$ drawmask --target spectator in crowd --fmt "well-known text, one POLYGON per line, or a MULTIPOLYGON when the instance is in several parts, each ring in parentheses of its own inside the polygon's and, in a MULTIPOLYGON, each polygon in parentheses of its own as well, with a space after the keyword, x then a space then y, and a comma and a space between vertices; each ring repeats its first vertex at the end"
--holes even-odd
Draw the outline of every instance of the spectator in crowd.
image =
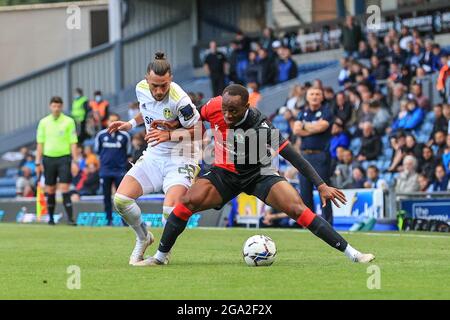
POLYGON ((358 49, 358 53, 357 55, 358 59, 370 59, 371 55, 372 57, 372 52, 365 41, 361 40, 362 41, 359 41, 358 49))
POLYGON ((389 74, 389 70, 385 62, 380 60, 379 56, 373 55, 371 58, 371 73, 373 77, 377 80, 384 80, 388 78, 389 74))
POLYGON ((259 91, 259 87, 257 83, 255 82, 249 82, 247 85, 247 89, 249 93, 249 103, 250 107, 257 108, 259 103, 261 99, 261 95, 259 91))
POLYGON ((379 101, 375 100, 370 103, 369 108, 370 106, 370 110, 374 115, 372 121, 373 126, 376 134, 379 135, 384 135, 386 129, 389 125, 391 121, 391 117, 387 109, 381 107, 381 103, 379 101))
POLYGON ((139 102, 137 101, 133 101, 135 102, 131 102, 128 106, 128 120, 134 119, 139 113, 140 112, 139 107, 139 102))
POLYGON ((431 132, 429 140, 428 145, 431 145, 433 143, 433 139, 434 135, 437 131, 442 131, 447 132, 448 130, 448 124, 450 120, 450 105, 446 104, 445 105, 441 104, 436 104, 433 108, 434 116, 434 120, 432 132, 431 132))
POLYGON ((331 107, 332 107, 332 109, 333 115, 341 120, 343 126, 347 125, 351 119, 352 115, 352 107, 350 103, 347 99, 345 93, 342 91, 337 93, 331 107))
POLYGON ((437 44, 433 44, 433 52, 432 71, 434 72, 439 71, 441 68, 442 67, 441 58, 443 55, 446 55, 446 51, 445 53, 441 48, 440 45, 436 43, 437 44))
POLYGON ((421 65, 423 69, 424 68, 427 73, 431 73, 433 70, 433 65, 435 61, 433 51, 433 42, 430 38, 425 41, 425 49, 423 53, 423 57, 421 61, 421 65))
POLYGON ((410 33, 409 28, 405 25, 403 25, 401 29, 401 32, 399 40, 399 45, 403 50, 407 50, 408 48, 408 44, 412 42, 413 42, 413 38, 411 34, 410 33))
POLYGON ((353 168, 352 175, 352 184, 351 182, 350 188, 356 189, 363 188, 366 181, 366 178, 364 169, 358 166, 357 166, 353 168))
POLYGON ((88 145, 84 147, 84 155, 86 166, 93 165, 98 169, 100 166, 100 162, 97 156, 93 151, 91 146, 88 145))
POLYGON ((96 195, 99 188, 100 183, 99 174, 98 168, 93 164, 89 164, 87 168, 86 174, 86 178, 83 182, 83 185, 79 193, 81 196, 96 195))
POLYGON ((294 85, 290 92, 289 96, 286 102, 286 107, 291 110, 296 109, 300 109, 305 103, 305 90, 303 86, 299 84, 295 84, 297 85, 294 85))
POLYGON ((278 58, 278 81, 279 83, 287 81, 296 78, 297 76, 298 71, 296 62, 291 58, 291 53, 290 49, 286 47, 282 47, 279 51, 278 58))
POLYGON ((278 212, 273 208, 265 204, 264 208, 264 212, 261 218, 260 217, 260 222, 259 226, 262 227, 282 227, 286 228, 291 227, 295 227, 295 221, 290 218, 287 214, 280 212, 278 212))
POLYGON ((403 131, 399 131, 394 134, 396 135, 391 136, 390 140, 391 146, 393 150, 394 151, 392 156, 390 165, 387 171, 390 172, 398 172, 402 170, 403 158, 404 160, 405 154, 406 140, 406 136, 403 131))
POLYGON ((422 85, 422 86, 427 83, 428 80, 427 75, 423 67, 418 67, 415 72, 415 76, 411 79, 411 83, 413 84, 417 83, 422 85))
POLYGON ((287 139, 289 139, 292 134, 291 123, 293 120, 293 116, 291 110, 284 106, 279 109, 279 110, 278 114, 272 119, 272 123, 274 127, 278 129, 283 137, 287 139))
POLYGON ((262 48, 258 50, 259 77, 258 82, 260 83, 261 87, 268 86, 275 84, 277 80, 277 72, 278 72, 274 57, 269 55, 268 49, 262 48))
MULTIPOLYGON (((331 87, 324 87, 323 92, 324 90, 324 99, 325 103, 327 103, 331 107, 334 102, 335 98, 335 94, 333 88, 331 87)), ((346 98, 347 100, 347 97, 346 98)))
POLYGON ((415 100, 408 100, 406 105, 407 109, 407 114, 403 118, 399 119, 399 118, 394 122, 392 126, 392 130, 395 131, 400 129, 407 130, 413 130, 418 128, 422 123, 424 119, 425 115, 424 110, 418 107, 415 100))
POLYGON ((75 91, 73 102, 72 101, 71 114, 72 117, 75 121, 76 127, 79 143, 83 143, 83 141, 87 138, 86 129, 86 120, 88 115, 89 109, 89 99, 83 95, 83 90, 80 88, 76 88, 75 91))
POLYGON ((432 186, 432 190, 433 192, 442 191, 447 191, 448 189, 449 183, 449 175, 447 174, 445 169, 443 165, 440 164, 436 166, 435 171, 435 177, 432 186))
POLYGON ((205 59, 204 64, 204 68, 206 73, 210 79, 213 96, 217 96, 222 94, 222 92, 225 87, 225 77, 226 59, 225 55, 221 52, 217 50, 217 45, 215 41, 211 41, 209 44, 209 52, 205 59))
POLYGON ((332 179, 334 187, 341 188, 350 188, 353 181, 353 169, 354 167, 353 154, 351 150, 347 149, 343 151, 343 162, 338 164, 337 165, 332 179))
POLYGON ((431 184, 431 180, 429 176, 425 174, 421 173, 418 177, 419 187, 419 191, 428 193, 433 192, 433 185, 431 184))
POLYGON ((421 66, 421 64, 423 57, 423 53, 420 44, 416 43, 413 46, 413 52, 406 62, 406 66, 407 65, 415 71, 415 69, 421 66))
POLYGON ((405 63, 406 59, 406 53, 404 49, 402 49, 398 43, 394 43, 392 53, 391 51, 390 56, 391 62, 399 65, 403 65, 405 63))
POLYGON ((107 121, 109 114, 109 102, 103 98, 101 90, 94 91, 94 100, 91 100, 89 104, 91 114, 94 121, 94 124, 96 131, 106 128, 107 121))
POLYGON ((441 58, 441 63, 442 67, 440 68, 438 77, 436 83, 436 89, 439 93, 441 97, 443 102, 446 103, 450 102, 448 97, 450 93, 448 92, 448 88, 446 88, 446 83, 447 79, 450 74, 450 69, 448 56, 446 55, 442 55, 441 58))
POLYGON ((362 131, 361 148, 357 160, 360 161, 372 160, 376 160, 382 149, 382 145, 380 137, 375 134, 374 132, 372 123, 368 122, 364 122, 362 131))
POLYGON ((422 85, 419 83, 413 83, 411 87, 412 98, 415 99, 417 106, 421 108, 426 112, 430 110, 430 103, 429 98, 424 95, 422 89, 422 85))
POLYGON ((392 98, 390 102, 391 107, 390 110, 391 114, 394 118, 397 117, 400 111, 400 107, 401 101, 402 101, 407 99, 406 90, 405 86, 404 85, 400 83, 396 83, 393 87, 392 98))
POLYGON ((34 176, 35 176, 36 172, 36 167, 35 160, 34 156, 30 153, 29 152, 21 162, 21 168, 26 167, 30 169, 31 171, 31 175, 34 176))
POLYGON ((273 42, 278 39, 275 37, 273 29, 269 27, 265 27, 263 30, 262 35, 259 42, 260 42, 262 48, 271 56, 273 55, 272 46, 273 42))
POLYGON ((433 144, 430 146, 433 148, 433 152, 436 156, 437 158, 441 158, 444 153, 445 153, 446 145, 446 141, 447 133, 441 130, 438 130, 434 135, 433 144))
POLYGON ((450 134, 447 134, 446 139, 446 149, 445 147, 444 152, 442 155, 442 164, 444 165, 444 169, 445 167, 447 173, 450 173, 449 165, 450 163, 450 134))
POLYGON ((434 175, 435 169, 438 163, 438 161, 435 157, 432 150, 430 146, 424 146, 422 149, 422 155, 419 161, 419 172, 427 176, 429 180, 432 180, 434 175))
POLYGON ((416 158, 410 155, 406 155, 403 161, 403 171, 399 175, 395 182, 395 193, 401 193, 416 192, 419 190, 418 175, 416 172, 417 163, 416 158))
MULTIPOLYGON (((238 73, 238 66, 240 62, 238 59, 241 56, 238 56, 239 52, 239 42, 235 40, 233 40, 230 44, 230 50, 228 55, 227 58, 229 68, 228 75, 230 82, 235 83, 243 84, 244 83, 242 78, 239 78, 238 73)), ((240 76, 244 76, 241 73, 240 76)))
POLYGON ((346 149, 350 146, 350 138, 348 133, 344 130, 344 126, 342 120, 339 118, 337 118, 332 125, 331 134, 332 134, 332 138, 330 142, 330 151, 332 162, 338 161, 337 160, 337 156, 336 152, 338 147, 342 147, 346 149))
POLYGON ((18 169, 21 169, 27 161, 27 157, 30 153, 29 149, 26 147, 21 147, 19 151, 20 155, 20 161, 18 167, 18 169))
POLYGON ((405 146, 404 151, 405 155, 411 155, 413 156, 420 161, 420 159, 422 156, 422 150, 425 144, 421 143, 417 143, 415 136, 409 133, 407 133, 405 139, 405 146))
MULTIPOLYGON (((136 163, 136 161, 140 158, 147 147, 147 144, 145 140, 145 132, 143 131, 134 135, 132 139, 132 144, 131 163, 136 163)), ((131 164, 130 164, 127 169, 131 168, 131 164)))
POLYGON ((31 169, 27 166, 23 166, 20 171, 21 175, 17 178, 16 183, 16 195, 19 197, 33 197, 35 194, 35 186, 36 182, 34 178, 32 177, 32 173, 31 169))
POLYGON ((345 23, 341 30, 341 41, 344 50, 347 57, 356 57, 358 52, 358 47, 361 40, 363 40, 363 35, 360 26, 355 23, 352 16, 347 16, 345 23))
POLYGON ((251 51, 249 52, 248 63, 245 72, 245 79, 246 83, 252 82, 257 83, 259 80, 260 69, 261 67, 257 60, 257 55, 255 51, 251 51))
MULTIPOLYGON (((100 163, 101 163, 99 176, 101 177, 104 200, 104 206, 107 217, 107 221, 108 225, 112 225, 112 203, 111 199, 112 193, 111 191, 113 183, 116 189, 117 189, 126 173, 127 169, 127 160, 129 155, 131 155, 131 138, 127 131, 119 131, 111 134, 106 131, 108 130, 102 130, 97 135, 95 139, 95 147, 96 153, 100 155, 100 163)), ((113 122, 121 120, 118 114, 112 113, 109 117, 108 122, 108 126, 113 122)))
POLYGON ((388 186, 387 182, 379 177, 379 170, 376 166, 372 165, 370 165, 367 169, 367 179, 365 183, 364 184, 364 188, 368 188, 383 189, 381 190, 386 191, 388 190, 388 186))
POLYGON ((238 83, 245 83, 245 71, 247 67, 248 61, 248 57, 250 50, 250 40, 240 29, 235 36, 235 46, 234 50, 236 55, 235 60, 236 58, 236 63, 235 70, 238 83))
POLYGON ((366 101, 364 101, 358 111, 356 117, 357 117, 358 129, 355 135, 360 136, 362 132, 364 124, 364 123, 368 122, 372 123, 373 119, 375 115, 371 110, 370 107, 370 102, 366 101))

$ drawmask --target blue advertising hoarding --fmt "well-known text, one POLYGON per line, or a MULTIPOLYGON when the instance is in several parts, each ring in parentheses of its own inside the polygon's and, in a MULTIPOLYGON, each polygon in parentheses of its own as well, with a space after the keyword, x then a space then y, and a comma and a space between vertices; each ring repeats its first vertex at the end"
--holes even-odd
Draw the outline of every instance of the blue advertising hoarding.
POLYGON ((400 205, 401 209, 406 211, 408 217, 425 219, 429 220, 434 219, 432 220, 450 221, 450 198, 441 198, 439 199, 405 199, 400 201, 400 205))

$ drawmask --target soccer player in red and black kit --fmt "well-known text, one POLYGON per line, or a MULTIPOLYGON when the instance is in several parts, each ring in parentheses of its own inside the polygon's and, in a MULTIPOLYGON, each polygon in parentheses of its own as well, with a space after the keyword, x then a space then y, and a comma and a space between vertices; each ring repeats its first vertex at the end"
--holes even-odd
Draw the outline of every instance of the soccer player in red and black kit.
MULTIPOLYGON (((224 89, 223 95, 213 98, 199 110, 202 120, 210 122, 211 128, 215 129, 215 162, 212 168, 195 182, 169 216, 164 229, 157 253, 136 264, 141 266, 162 265, 168 263, 169 253, 178 237, 184 230, 191 215, 197 212, 222 206, 242 192, 256 196, 268 205, 286 213, 300 225, 308 229, 331 246, 343 252, 351 261, 367 263, 374 259, 374 255, 362 253, 351 247, 343 237, 326 221, 312 212, 303 202, 297 191, 271 167, 271 157, 270 148, 275 150, 315 184, 320 194, 321 199, 324 205, 328 199, 339 206, 338 202, 347 203, 344 194, 339 190, 326 185, 314 169, 271 124, 257 109, 249 108, 247 91, 245 87, 233 84, 224 89)), ((167 122, 154 124, 167 126, 167 122)))

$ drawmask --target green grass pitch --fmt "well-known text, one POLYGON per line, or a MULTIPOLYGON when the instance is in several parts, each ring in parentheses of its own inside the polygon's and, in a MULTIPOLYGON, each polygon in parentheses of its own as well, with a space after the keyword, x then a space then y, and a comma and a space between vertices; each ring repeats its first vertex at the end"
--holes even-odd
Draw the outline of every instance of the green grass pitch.
MULTIPOLYGON (((367 282, 372 273, 368 273, 367 265, 351 263, 341 253, 334 250, 308 232, 299 230, 251 229, 189 229, 180 237, 174 249, 170 266, 142 268, 128 266, 128 258, 134 244, 134 236, 130 228, 102 228, 35 225, 22 225, 2 223, 0 227, 0 299, 450 299, 450 236, 446 234, 429 233, 375 234, 343 233, 354 247, 374 253, 377 258, 374 263, 380 269, 380 289, 368 289, 367 282), (276 262, 270 267, 246 267, 241 256, 241 249, 245 240, 253 234, 265 234, 273 238, 278 250, 276 262), (66 285, 68 277, 67 268, 72 265, 79 266, 81 271, 81 289, 69 290, 66 285)), ((156 249, 155 243, 148 249, 147 254, 153 254, 156 249)), ((163 229, 153 229, 158 240, 163 229)))

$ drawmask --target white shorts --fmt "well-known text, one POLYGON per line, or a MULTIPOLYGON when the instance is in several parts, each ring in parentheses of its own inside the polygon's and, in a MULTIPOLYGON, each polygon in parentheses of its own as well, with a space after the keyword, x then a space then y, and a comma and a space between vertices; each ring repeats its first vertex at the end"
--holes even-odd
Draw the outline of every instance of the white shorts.
POLYGON ((153 155, 150 156, 145 154, 139 158, 135 164, 126 174, 129 175, 136 179, 141 185, 144 194, 159 192, 163 191, 165 194, 169 188, 175 185, 182 185, 188 188, 190 188, 196 175, 197 175, 200 169, 195 160, 191 159, 178 157, 174 159, 170 157, 156 157, 153 155))

